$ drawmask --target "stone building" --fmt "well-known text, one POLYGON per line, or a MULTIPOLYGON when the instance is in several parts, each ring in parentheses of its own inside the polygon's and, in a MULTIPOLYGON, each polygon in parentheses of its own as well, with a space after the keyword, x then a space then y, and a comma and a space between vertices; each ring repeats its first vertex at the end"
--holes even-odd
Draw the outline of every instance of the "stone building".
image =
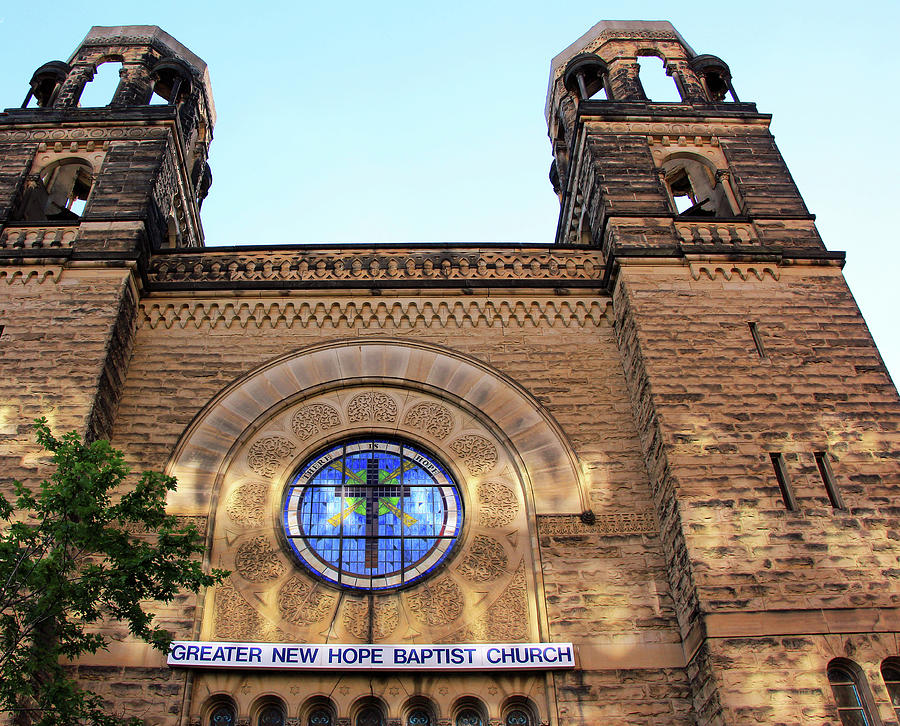
POLYGON ((68 62, 50 62, 35 71, 24 107, 0 114, 0 322, 2 326, 2 458, 5 479, 38 480, 30 421, 45 414, 54 428, 110 438, 136 470, 164 468, 180 481, 169 508, 207 533, 207 564, 233 571, 223 585, 159 609, 158 620, 176 634, 175 664, 110 625, 111 649, 76 664, 77 675, 121 711, 156 724, 455 725, 620 724, 896 724, 900 700, 898 396, 840 272, 845 255, 827 250, 768 130, 770 117, 738 98, 725 61, 694 52, 668 22, 600 22, 552 61, 546 113, 554 160, 550 178, 562 204, 556 240, 542 245, 204 247, 199 208, 212 180, 206 160, 216 115, 206 65, 157 27, 94 27, 68 62), (100 63, 121 63, 121 81, 108 107, 81 108, 78 98, 100 63), (641 56, 660 57, 682 101, 648 101, 638 73, 641 56))

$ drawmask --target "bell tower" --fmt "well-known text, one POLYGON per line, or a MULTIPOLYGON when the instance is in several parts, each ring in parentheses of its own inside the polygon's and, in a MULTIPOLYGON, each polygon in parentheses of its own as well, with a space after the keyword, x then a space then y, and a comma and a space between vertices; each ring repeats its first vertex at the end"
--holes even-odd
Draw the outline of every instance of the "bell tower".
POLYGON ((203 247, 203 232, 198 211, 212 181, 207 158, 216 115, 206 63, 157 26, 93 27, 68 61, 50 61, 34 71, 22 107, 0 112, 0 276, 8 293, 0 304, 6 353, 12 366, 24 372, 24 381, 3 391, 4 399, 15 402, 20 423, 14 435, 30 447, 30 422, 43 415, 61 429, 77 428, 88 436, 109 435, 131 353, 146 261, 159 249, 203 247), (99 67, 118 66, 119 84, 103 105, 87 106, 82 100, 99 67), (43 373, 52 359, 56 378, 67 383, 48 389, 43 373))
MULTIPOLYGON (((52 61, 35 70, 22 109, 7 109, 2 118, 4 129, 17 129, 17 137, 27 140, 13 149, 17 162, 6 164, 0 190, 0 225, 29 227, 49 222, 74 226, 74 246, 83 249, 96 244, 109 248, 112 233, 118 246, 125 244, 141 250, 204 245, 199 209, 212 181, 207 160, 215 114, 206 63, 156 26, 93 27, 68 62, 52 61), (119 84, 105 106, 89 107, 80 102, 86 88, 102 65, 118 66, 119 84)), ((13 238, 6 245, 17 245, 13 238)))
POLYGON ((900 553, 891 528, 897 504, 900 407, 896 391, 842 275, 844 253, 827 251, 769 130, 770 116, 739 100, 727 63, 712 55, 697 55, 668 22, 599 22, 552 61, 546 112, 554 159, 550 176, 561 202, 556 246, 587 245, 598 251, 613 302, 616 338, 650 479, 698 724, 845 722, 878 723, 877 712, 894 720, 882 672, 896 649, 896 597, 889 565, 900 553), (660 103, 648 97, 643 58, 658 58, 681 100, 660 103))

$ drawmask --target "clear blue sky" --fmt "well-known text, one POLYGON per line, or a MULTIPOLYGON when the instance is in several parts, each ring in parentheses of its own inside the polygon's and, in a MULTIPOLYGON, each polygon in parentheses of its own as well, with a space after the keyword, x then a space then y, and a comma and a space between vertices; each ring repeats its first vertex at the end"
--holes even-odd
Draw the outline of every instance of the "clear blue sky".
POLYGON ((208 244, 477 241, 551 242, 559 207, 547 179, 550 157, 543 112, 550 59, 600 19, 669 19, 698 53, 714 53, 730 64, 739 96, 774 114, 773 133, 829 248, 848 251, 845 273, 896 382, 900 379, 900 331, 895 317, 900 306, 900 235, 892 212, 898 205, 900 158, 897 141, 900 2, 769 2, 708 4, 661 2, 521 2, 267 3, 111 2, 96 0, 90 3, 14 3, 0 9, 0 107, 19 106, 33 70, 50 59, 67 59, 91 25, 158 24, 209 63, 219 119, 211 152, 214 185, 202 211, 208 244))

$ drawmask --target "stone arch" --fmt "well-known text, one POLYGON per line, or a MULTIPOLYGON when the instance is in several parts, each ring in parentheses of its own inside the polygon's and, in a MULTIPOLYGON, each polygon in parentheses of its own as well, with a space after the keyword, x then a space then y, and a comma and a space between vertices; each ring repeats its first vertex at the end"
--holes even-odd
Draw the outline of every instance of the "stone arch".
POLYGON ((660 162, 660 176, 663 181, 673 209, 679 216, 692 217, 728 217, 735 215, 736 200, 728 180, 726 168, 717 167, 713 160, 702 154, 695 151, 676 151, 665 156, 660 162), (682 204, 677 203, 678 198, 684 200, 682 204))
POLYGON ((403 642, 420 636, 431 642, 534 642, 547 636, 548 627, 537 543, 537 514, 573 514, 585 509, 580 469, 573 451, 555 420, 520 386, 485 364, 439 346, 382 339, 341 341, 310 347, 271 361, 244 376, 218 394, 185 431, 167 470, 179 480, 179 489, 169 497, 172 514, 208 517, 208 563, 232 571, 227 581, 204 596, 200 637, 241 641, 314 642, 325 628, 345 642, 364 642, 368 636, 382 642, 403 642), (457 547, 427 578, 377 591, 374 608, 360 607, 360 592, 336 586, 293 553, 283 527, 285 493, 297 468, 328 445, 362 435, 403 439, 439 455, 459 486, 466 514, 457 547))
POLYGON ((212 494, 218 490, 218 479, 237 444, 249 437, 272 410, 327 389, 374 381, 427 391, 455 402, 471 411, 508 444, 526 484, 536 514, 578 513, 588 508, 582 471, 570 442, 550 413, 519 384, 485 363, 446 348, 424 343, 372 338, 361 340, 346 340, 317 345, 291 353, 264 364, 225 388, 199 413, 185 431, 166 470, 178 479, 179 489, 170 498, 170 507, 180 514, 207 515, 212 511, 212 494))

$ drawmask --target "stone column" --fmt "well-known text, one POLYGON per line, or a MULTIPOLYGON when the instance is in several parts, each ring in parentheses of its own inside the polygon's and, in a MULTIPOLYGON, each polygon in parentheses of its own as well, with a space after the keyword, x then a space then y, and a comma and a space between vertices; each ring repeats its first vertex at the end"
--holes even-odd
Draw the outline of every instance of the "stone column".
POLYGON ((123 65, 119 72, 121 79, 110 105, 116 107, 140 105, 148 105, 151 99, 153 86, 152 81, 146 68, 142 63, 123 65))
POLYGON ((640 68, 636 59, 618 59, 612 62, 609 67, 610 88, 612 99, 627 101, 644 101, 648 100, 645 94, 639 78, 640 68))
POLYGON ((76 107, 78 103, 85 85, 93 79, 95 74, 95 69, 92 65, 86 64, 75 66, 71 71, 63 83, 56 100, 55 107, 76 107))

